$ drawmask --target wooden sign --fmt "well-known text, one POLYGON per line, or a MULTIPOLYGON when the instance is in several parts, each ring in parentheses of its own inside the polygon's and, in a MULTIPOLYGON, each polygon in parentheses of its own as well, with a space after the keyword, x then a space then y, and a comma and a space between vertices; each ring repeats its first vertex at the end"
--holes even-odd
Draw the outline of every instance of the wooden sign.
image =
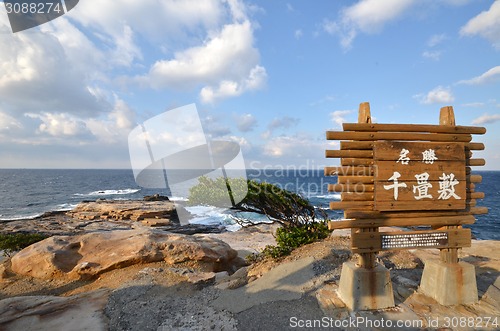
POLYGON ((463 143, 449 143, 445 144, 437 143, 385 141, 374 142, 375 184, 374 190, 375 209, 380 211, 399 210, 459 210, 465 208, 466 194, 465 147, 463 143))
POLYGON ((481 182, 481 176, 471 174, 471 166, 484 166, 485 160, 472 158, 472 151, 485 149, 482 143, 472 142, 472 134, 485 134, 485 127, 456 126, 452 107, 442 107, 440 117, 440 125, 392 124, 372 124, 369 103, 361 103, 359 111, 358 123, 343 123, 343 131, 329 131, 325 134, 328 140, 340 140, 340 150, 326 150, 326 158, 340 158, 340 166, 325 167, 325 175, 337 175, 337 183, 328 185, 329 192, 341 192, 341 201, 330 202, 330 208, 344 210, 344 220, 328 222, 330 230, 351 228, 352 251, 360 254, 360 265, 371 269, 375 264, 375 253, 379 251, 416 248, 441 248, 442 260, 448 262, 458 262, 456 248, 470 246, 471 237, 470 230, 460 228, 464 224, 472 224, 476 221, 473 215, 488 213, 486 207, 476 207, 476 199, 484 198, 484 193, 475 191, 475 183, 481 182), (415 231, 379 232, 381 226, 413 227, 429 226, 429 230, 415 231))

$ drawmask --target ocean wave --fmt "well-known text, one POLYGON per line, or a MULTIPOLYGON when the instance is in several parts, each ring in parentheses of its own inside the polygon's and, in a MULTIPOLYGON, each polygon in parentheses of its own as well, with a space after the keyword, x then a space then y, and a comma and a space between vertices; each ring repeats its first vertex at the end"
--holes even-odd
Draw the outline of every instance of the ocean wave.
POLYGON ((27 220, 31 220, 41 216, 45 213, 36 213, 38 214, 22 215, 14 215, 6 217, 2 216, 0 216, 0 222, 5 221, 27 220))
POLYGON ((229 223, 233 225, 233 221, 231 220, 229 215, 224 213, 228 209, 211 206, 200 206, 194 206, 186 207, 186 210, 190 212, 194 217, 188 222, 193 224, 216 225, 225 225, 229 223))
POLYGON ((190 200, 184 197, 181 197, 173 196, 168 198, 170 199, 168 200, 173 201, 188 201, 190 200))
POLYGON ((335 194, 331 194, 321 195, 313 196, 313 198, 326 199, 340 200, 341 198, 341 194, 337 194, 339 193, 335 194))
POLYGON ((74 209, 77 205, 78 204, 64 203, 59 205, 58 205, 55 210, 56 211, 68 211, 74 209))
POLYGON ((120 195, 127 195, 136 193, 140 191, 140 189, 132 189, 128 188, 130 189, 109 190, 104 190, 94 191, 86 194, 82 194, 78 193, 74 195, 78 196, 99 196, 120 195))

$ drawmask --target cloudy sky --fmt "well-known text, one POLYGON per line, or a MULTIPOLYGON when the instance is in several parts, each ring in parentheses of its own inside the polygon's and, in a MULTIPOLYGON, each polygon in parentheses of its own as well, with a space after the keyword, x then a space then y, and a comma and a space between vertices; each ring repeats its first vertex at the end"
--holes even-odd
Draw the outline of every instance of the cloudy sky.
POLYGON ((450 105, 455 109, 457 124, 486 126, 488 133, 475 139, 485 143, 487 150, 477 155, 486 158, 488 169, 500 169, 500 1, 473 0, 405 0, 317 1, 177 0, 80 0, 79 4, 67 14, 41 26, 13 34, 3 4, 0 9, 0 168, 129 168, 128 135, 137 124, 173 108, 195 103, 208 136, 239 142, 249 167, 296 165, 314 168, 337 162, 324 159, 326 129, 340 129, 341 122, 356 122, 358 104, 369 100, 375 121, 381 123, 438 123, 440 107, 450 105))

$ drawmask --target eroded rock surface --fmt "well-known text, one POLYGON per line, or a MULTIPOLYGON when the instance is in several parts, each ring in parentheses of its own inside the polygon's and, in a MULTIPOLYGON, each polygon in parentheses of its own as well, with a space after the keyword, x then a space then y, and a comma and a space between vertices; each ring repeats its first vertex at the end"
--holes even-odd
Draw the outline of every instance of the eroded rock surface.
POLYGON ((0 329, 5 331, 24 330, 107 330, 106 318, 103 312, 108 300, 108 291, 103 290, 75 296, 69 297, 41 296, 27 296, 17 297, 0 300, 0 329))
POLYGON ((169 201, 151 201, 107 200, 99 200, 94 202, 83 202, 67 213, 70 217, 82 220, 94 220, 98 219, 107 220, 122 220, 141 221, 147 219, 159 219, 174 222, 178 222, 178 212, 187 213, 187 211, 181 206, 169 201))
POLYGON ((92 278, 107 271, 135 264, 154 262, 165 260, 168 264, 191 263, 206 271, 213 271, 232 270, 234 264, 241 263, 236 251, 223 241, 209 238, 202 238, 145 228, 133 230, 121 230, 102 232, 98 232, 72 236, 54 236, 27 247, 12 257, 12 269, 15 273, 43 279, 60 278, 83 279, 92 278))

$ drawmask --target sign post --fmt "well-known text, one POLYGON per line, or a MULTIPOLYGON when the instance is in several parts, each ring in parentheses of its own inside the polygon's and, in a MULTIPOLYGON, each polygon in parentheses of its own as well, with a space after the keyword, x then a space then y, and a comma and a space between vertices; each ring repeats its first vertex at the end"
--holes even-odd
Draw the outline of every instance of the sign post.
POLYGON ((339 167, 325 167, 325 175, 337 175, 338 183, 329 185, 329 191, 341 193, 341 201, 330 203, 330 209, 344 209, 344 220, 329 222, 329 229, 351 228, 351 250, 359 255, 358 264, 344 263, 339 286, 339 294, 349 308, 354 310, 377 309, 394 306, 394 302, 389 271, 376 263, 376 255, 378 251, 432 248, 440 249, 441 261, 426 263, 420 287, 423 292, 443 304, 469 303, 477 301, 477 288, 473 266, 458 260, 458 248, 471 246, 471 231, 461 225, 475 223, 474 215, 488 213, 485 207, 476 207, 476 199, 484 198, 484 193, 475 191, 475 183, 481 182, 481 176, 471 174, 471 166, 481 166, 485 164, 485 160, 472 158, 472 151, 485 149, 483 144, 472 142, 472 134, 485 134, 485 127, 456 126, 452 107, 442 107, 440 115, 440 125, 390 124, 372 124, 369 103, 361 103, 359 110, 358 123, 343 123, 343 131, 327 131, 327 140, 340 140, 340 150, 326 150, 326 158, 341 158, 339 167), (419 227, 416 231, 399 230, 388 232, 380 232, 379 227, 419 227))

